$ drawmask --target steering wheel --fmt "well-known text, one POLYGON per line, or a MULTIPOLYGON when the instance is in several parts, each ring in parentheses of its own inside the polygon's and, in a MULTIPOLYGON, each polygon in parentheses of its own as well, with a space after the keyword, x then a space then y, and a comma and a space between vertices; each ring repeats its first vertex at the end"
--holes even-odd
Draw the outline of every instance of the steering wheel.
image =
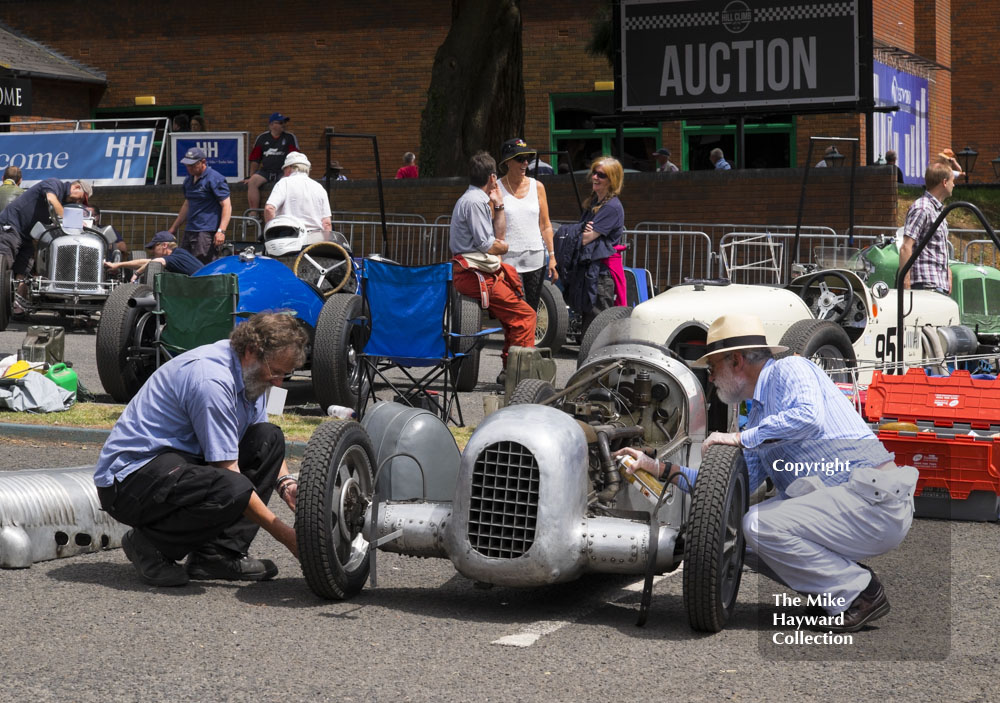
POLYGON ((834 270, 826 270, 811 275, 802 283, 800 296, 804 301, 808 297, 807 293, 816 283, 818 290, 815 299, 810 308, 817 319, 824 320, 830 320, 839 323, 845 318, 851 309, 854 292, 850 280, 844 273, 834 270), (842 282, 846 290, 842 296, 837 294, 826 284, 825 277, 833 277, 842 282))

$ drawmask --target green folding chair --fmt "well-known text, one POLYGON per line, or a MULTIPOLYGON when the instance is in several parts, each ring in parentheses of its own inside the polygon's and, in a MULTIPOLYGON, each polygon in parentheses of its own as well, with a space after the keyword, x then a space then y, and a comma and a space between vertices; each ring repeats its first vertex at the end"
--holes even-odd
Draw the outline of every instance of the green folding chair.
POLYGON ((193 277, 175 273, 160 273, 154 279, 154 292, 157 302, 157 309, 153 312, 159 319, 157 338, 157 366, 188 350, 227 338, 235 325, 239 298, 238 277, 234 274, 224 274, 193 277))

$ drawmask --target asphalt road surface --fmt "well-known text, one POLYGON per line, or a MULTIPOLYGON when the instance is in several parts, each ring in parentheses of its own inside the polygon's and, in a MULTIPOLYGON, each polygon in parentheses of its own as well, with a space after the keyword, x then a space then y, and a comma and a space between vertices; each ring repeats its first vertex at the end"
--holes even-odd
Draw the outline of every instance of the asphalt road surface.
MULTIPOLYGON (((255 540, 254 555, 276 560, 280 575, 268 583, 199 582, 180 589, 158 589, 141 584, 120 548, 38 564, 24 570, 0 570, 0 701, 400 701, 653 701, 997 701, 1000 565, 997 524, 917 520, 901 548, 870 562, 886 586, 893 612, 845 644, 808 644, 796 640, 795 628, 775 623, 796 610, 775 603, 784 589, 747 571, 730 627, 712 636, 690 630, 683 601, 683 569, 661 577, 655 585, 648 624, 635 627, 642 585, 638 577, 591 576, 572 583, 536 589, 480 588, 455 572, 449 561, 379 555, 379 584, 346 602, 323 601, 310 592, 294 559, 264 532, 255 540)), ((0 425, 0 471, 92 464, 99 450, 97 445, 19 438, 0 425)), ((93 363, 93 335, 82 331, 67 335, 66 353, 92 391, 101 389, 93 363)), ((498 369, 498 343, 486 353, 482 379, 492 380, 498 369)), ((0 333, 0 352, 19 347, 24 330, 0 333)), ((569 355, 560 360, 560 384, 568 377, 573 363, 569 355)), ((280 504, 278 515, 289 522, 294 517, 280 504)))

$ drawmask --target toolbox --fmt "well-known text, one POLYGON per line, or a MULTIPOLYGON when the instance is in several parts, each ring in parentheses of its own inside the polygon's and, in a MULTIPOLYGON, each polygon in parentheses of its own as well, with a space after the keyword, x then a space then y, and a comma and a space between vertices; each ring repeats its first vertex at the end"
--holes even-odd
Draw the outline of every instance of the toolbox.
POLYGON ((877 434, 887 450, 895 453, 895 462, 900 465, 912 465, 918 469, 919 477, 915 493, 915 514, 920 517, 989 521, 996 521, 1000 512, 1000 380, 973 379, 968 371, 956 370, 949 376, 927 376, 923 369, 915 368, 902 375, 886 375, 876 370, 866 394, 865 418, 878 427, 877 434), (888 423, 908 423, 904 425, 893 424, 894 429, 887 429, 888 423))

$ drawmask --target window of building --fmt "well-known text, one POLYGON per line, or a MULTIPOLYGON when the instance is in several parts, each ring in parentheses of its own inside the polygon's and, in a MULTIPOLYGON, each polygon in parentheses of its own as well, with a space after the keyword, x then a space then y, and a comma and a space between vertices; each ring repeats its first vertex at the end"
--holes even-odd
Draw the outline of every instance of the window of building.
MULTIPOLYGON (((552 151, 566 151, 569 155, 560 155, 558 164, 552 163, 557 172, 579 171, 588 169, 592 161, 599 156, 615 153, 616 130, 614 126, 602 124, 595 118, 614 114, 613 91, 598 91, 587 93, 551 94, 550 99, 550 147, 552 151)), ((660 126, 657 122, 627 124, 624 129, 624 153, 622 159, 624 168, 628 170, 651 171, 655 168, 653 153, 659 146, 660 126)))
MULTIPOLYGON (((762 117, 746 120, 744 126, 746 157, 744 161, 745 168, 788 168, 795 162, 795 119, 762 117)), ((724 118, 683 121, 682 126, 682 168, 686 170, 705 170, 714 168, 708 154, 715 148, 721 148, 727 161, 735 166, 738 157, 736 143, 737 131, 736 118, 724 118)))

